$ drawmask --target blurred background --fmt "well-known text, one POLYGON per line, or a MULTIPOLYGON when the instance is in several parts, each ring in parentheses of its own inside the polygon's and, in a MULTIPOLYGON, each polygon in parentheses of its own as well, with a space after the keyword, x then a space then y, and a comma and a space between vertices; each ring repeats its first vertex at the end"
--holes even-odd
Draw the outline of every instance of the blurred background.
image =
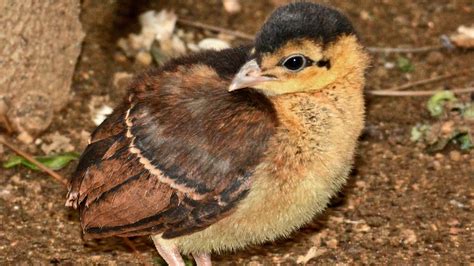
MULTIPOLYGON (((10 146, 36 158, 66 179, 72 173, 92 131, 126 95, 127 86, 135 74, 160 65, 170 58, 204 49, 220 49, 249 43, 273 8, 291 1, 279 0, 246 1, 224 0, 135 1, 131 0, 21 1, 7 0, 0 3, 0 162, 0 263, 107 264, 163 264, 149 238, 132 238, 132 247, 119 238, 83 242, 77 212, 64 207, 66 191, 64 186, 15 153, 10 146)), ((449 264, 473 262, 474 180, 474 109, 472 89, 474 85, 474 2, 467 0, 445 1, 391 1, 387 0, 343 1, 317 1, 343 10, 354 24, 372 57, 372 65, 367 74, 367 123, 361 139, 355 167, 348 184, 323 215, 287 239, 213 257, 215 264, 333 264, 337 263, 380 264, 430 263, 449 264)))

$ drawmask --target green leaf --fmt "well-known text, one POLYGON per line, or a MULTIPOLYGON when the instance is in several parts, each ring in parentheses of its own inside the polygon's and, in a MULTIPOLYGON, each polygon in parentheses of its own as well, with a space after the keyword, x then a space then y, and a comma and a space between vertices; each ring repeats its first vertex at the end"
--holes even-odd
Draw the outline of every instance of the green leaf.
POLYGON ((400 70, 405 73, 412 72, 416 69, 415 68, 414 66, 408 58, 403 57, 399 57, 397 60, 397 65, 400 70))
POLYGON ((444 110, 444 106, 446 102, 456 101, 457 99, 451 91, 443 90, 444 91, 440 91, 435 94, 428 100, 427 104, 427 108, 432 116, 436 117, 442 114, 444 110))
POLYGON ((425 124, 421 125, 417 125, 411 128, 411 135, 410 140, 414 142, 416 142, 422 139, 423 137, 430 128, 430 126, 425 124))
POLYGON ((163 258, 159 256, 154 256, 152 259, 152 264, 155 265, 161 266, 165 266, 167 265, 163 258))
POLYGON ((474 147, 474 145, 471 138, 469 133, 467 132, 463 133, 461 133, 457 135, 453 138, 453 142, 459 145, 460 149, 463 150, 468 150, 474 147))
MULTIPOLYGON (((63 168, 70 162, 79 158, 79 154, 73 152, 71 153, 67 153, 55 155, 43 156, 39 156, 34 158, 43 164, 47 167, 53 170, 58 170, 63 168)), ((11 168, 16 166, 21 165, 33 170, 37 171, 41 170, 37 166, 26 159, 20 156, 12 156, 7 161, 3 163, 3 168, 11 168)))
POLYGON ((17 156, 11 156, 10 159, 3 163, 3 168, 11 168, 22 163, 23 157, 17 156))
POLYGON ((467 119, 472 120, 474 120, 474 104, 468 104, 463 111, 462 116, 467 119))
MULTIPOLYGON (((156 256, 152 258, 152 261, 153 265, 163 266, 167 265, 167 264, 162 257, 158 256, 156 256)), ((194 260, 192 257, 184 256, 183 255, 183 259, 185 266, 193 266, 195 265, 194 260)))
POLYGON ((183 260, 184 260, 185 266, 194 266, 194 260, 192 258, 188 257, 184 257, 183 260))

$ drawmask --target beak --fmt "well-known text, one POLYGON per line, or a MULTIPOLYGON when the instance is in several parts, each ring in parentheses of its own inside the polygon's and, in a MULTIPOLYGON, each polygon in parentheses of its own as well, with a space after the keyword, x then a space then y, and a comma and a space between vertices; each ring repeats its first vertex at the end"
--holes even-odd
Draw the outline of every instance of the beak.
POLYGON ((253 59, 242 66, 238 73, 235 76, 230 85, 228 89, 229 92, 244 88, 250 88, 254 86, 263 82, 275 80, 277 78, 271 77, 263 76, 261 70, 256 61, 256 59, 253 59))

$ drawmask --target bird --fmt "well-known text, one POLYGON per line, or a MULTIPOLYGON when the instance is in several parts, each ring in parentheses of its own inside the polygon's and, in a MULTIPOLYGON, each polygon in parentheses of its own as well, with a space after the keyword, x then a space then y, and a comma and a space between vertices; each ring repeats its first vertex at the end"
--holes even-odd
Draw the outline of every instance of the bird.
POLYGON ((198 265, 211 265, 211 253, 234 250, 288 236, 326 208, 330 200, 344 185, 353 166, 358 139, 364 126, 365 111, 363 94, 366 72, 370 59, 349 19, 334 7, 308 2, 297 2, 276 8, 263 24, 252 44, 218 51, 203 51, 170 60, 163 66, 138 75, 131 83, 128 94, 109 117, 93 131, 89 144, 81 156, 76 170, 70 179, 66 205, 78 209, 84 238, 150 236, 159 254, 169 265, 184 265, 181 254, 192 255, 198 265))

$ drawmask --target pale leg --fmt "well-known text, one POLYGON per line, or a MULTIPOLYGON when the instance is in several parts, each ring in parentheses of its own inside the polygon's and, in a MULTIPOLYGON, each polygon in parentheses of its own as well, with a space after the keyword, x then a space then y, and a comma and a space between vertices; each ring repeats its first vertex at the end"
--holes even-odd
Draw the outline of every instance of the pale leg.
POLYGON ((211 261, 211 257, 209 254, 205 253, 194 253, 192 254, 196 262, 197 266, 210 266, 212 265, 211 261))
POLYGON ((184 266, 185 264, 181 256, 177 247, 171 242, 163 240, 160 235, 154 235, 156 236, 152 236, 152 239, 158 252, 163 259, 165 260, 168 265, 173 266, 184 266))

